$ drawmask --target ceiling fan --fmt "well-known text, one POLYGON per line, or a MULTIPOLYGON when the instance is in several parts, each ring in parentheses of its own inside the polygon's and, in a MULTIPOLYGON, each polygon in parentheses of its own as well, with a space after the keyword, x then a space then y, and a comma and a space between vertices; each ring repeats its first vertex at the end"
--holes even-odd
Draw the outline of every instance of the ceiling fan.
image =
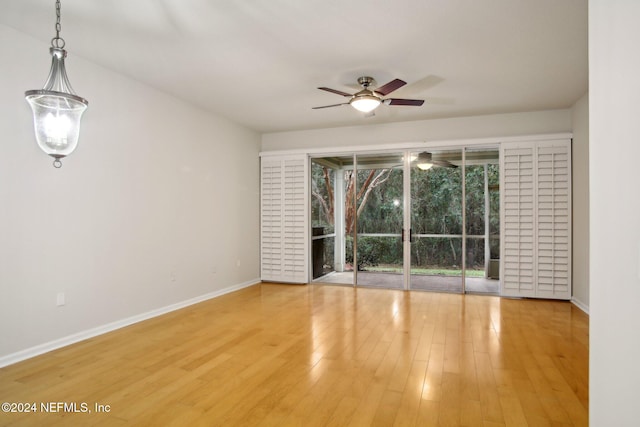
POLYGON ((432 158, 432 154, 428 152, 421 152, 415 161, 417 167, 422 170, 427 170, 434 166, 439 167, 453 168, 457 168, 458 166, 446 160, 436 160, 432 158))
POLYGON ((405 99, 397 98, 383 98, 383 97, 407 84, 403 80, 395 79, 373 90, 369 89, 374 80, 372 77, 364 76, 357 79, 358 83, 363 89, 353 94, 325 87, 319 87, 318 89, 326 91, 350 98, 349 102, 316 107, 312 109, 319 109, 339 106, 347 104, 362 112, 367 113, 371 112, 381 104, 400 106, 423 106, 424 100, 405 99))

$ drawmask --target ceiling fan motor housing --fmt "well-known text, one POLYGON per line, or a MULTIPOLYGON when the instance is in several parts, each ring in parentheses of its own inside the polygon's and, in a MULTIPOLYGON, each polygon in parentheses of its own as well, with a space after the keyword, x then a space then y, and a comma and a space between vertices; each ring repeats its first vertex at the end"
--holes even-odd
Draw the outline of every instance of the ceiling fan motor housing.
POLYGON ((367 89, 374 81, 373 77, 363 76, 358 78, 358 83, 365 89, 367 89))

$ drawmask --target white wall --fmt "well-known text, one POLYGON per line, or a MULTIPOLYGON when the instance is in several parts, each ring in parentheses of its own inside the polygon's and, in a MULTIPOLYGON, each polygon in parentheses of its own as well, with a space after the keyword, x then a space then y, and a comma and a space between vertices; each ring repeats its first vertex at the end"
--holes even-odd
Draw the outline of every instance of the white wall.
POLYGON ((532 112, 439 119, 374 125, 273 133, 262 135, 262 151, 302 149, 325 147, 338 147, 383 144, 402 142, 413 142, 498 137, 571 132, 571 111, 567 109, 532 112))
POLYGON ((589 105, 590 173, 590 406, 590 424, 594 426, 637 426, 640 376, 640 268, 640 197, 639 193, 640 129, 640 57, 638 53, 640 2, 633 0, 589 0, 589 62, 590 72, 589 105))
POLYGON ((573 239, 572 250, 573 254, 572 269, 573 301, 584 310, 588 312, 589 308, 589 97, 586 93, 582 98, 575 103, 572 109, 573 144, 572 149, 572 191, 573 203, 572 210, 573 214, 572 225, 573 229, 572 233, 573 239))
POLYGON ((2 132, 2 154, 0 158, 0 310, 0 361, 20 351, 167 306, 259 280, 259 135, 230 122, 74 56, 72 50, 67 61, 67 72, 76 92, 90 101, 83 121, 78 149, 64 161, 61 169, 53 169, 50 158, 37 148, 28 106, 23 97, 24 90, 42 88, 50 66, 48 46, 0 24, 0 36, 5 50, 0 58, 0 128, 2 132), (64 291, 67 305, 56 307, 56 294, 64 291))

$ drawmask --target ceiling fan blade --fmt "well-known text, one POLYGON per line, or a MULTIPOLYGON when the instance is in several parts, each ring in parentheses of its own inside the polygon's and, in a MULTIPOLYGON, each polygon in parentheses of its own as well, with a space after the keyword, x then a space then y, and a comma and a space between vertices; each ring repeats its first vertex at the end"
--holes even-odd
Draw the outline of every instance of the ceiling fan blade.
POLYGON ((318 87, 318 89, 326 91, 340 95, 347 97, 351 97, 354 95, 345 92, 329 88, 325 87, 318 87))
POLYGON ((338 103, 340 104, 325 105, 327 106, 312 107, 312 109, 320 109, 334 107, 344 105, 348 105, 348 103, 338 103))
POLYGON ((423 105, 425 101, 423 100, 404 99, 394 98, 384 100, 388 102, 388 105, 410 106, 421 106, 423 105))
POLYGON ((445 160, 432 160, 432 163, 436 166, 450 168, 457 168, 458 166, 445 160))
POLYGON ((405 85, 406 85, 406 82, 402 80, 398 79, 395 79, 382 86, 377 88, 374 92, 384 96, 392 92, 405 85))

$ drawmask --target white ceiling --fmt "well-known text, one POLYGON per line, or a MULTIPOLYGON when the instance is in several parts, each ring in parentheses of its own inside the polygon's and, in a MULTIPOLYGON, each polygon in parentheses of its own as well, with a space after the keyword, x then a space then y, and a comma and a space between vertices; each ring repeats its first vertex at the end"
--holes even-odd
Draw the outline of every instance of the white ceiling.
MULTIPOLYGON (((62 0, 62 31, 69 53, 69 79, 73 83, 73 56, 82 57, 261 132, 318 128, 569 107, 588 90, 587 29, 587 0, 100 0, 62 0), (321 86, 355 93, 357 77, 369 74, 381 85, 397 77, 409 83, 391 96, 427 100, 422 107, 380 106, 375 117, 367 118, 348 106, 317 110, 311 107, 344 102, 346 98, 316 89, 321 86)), ((48 43, 54 35, 55 0, 1 0, 0 22, 48 43)), ((81 96, 82 88, 74 87, 81 96)))

